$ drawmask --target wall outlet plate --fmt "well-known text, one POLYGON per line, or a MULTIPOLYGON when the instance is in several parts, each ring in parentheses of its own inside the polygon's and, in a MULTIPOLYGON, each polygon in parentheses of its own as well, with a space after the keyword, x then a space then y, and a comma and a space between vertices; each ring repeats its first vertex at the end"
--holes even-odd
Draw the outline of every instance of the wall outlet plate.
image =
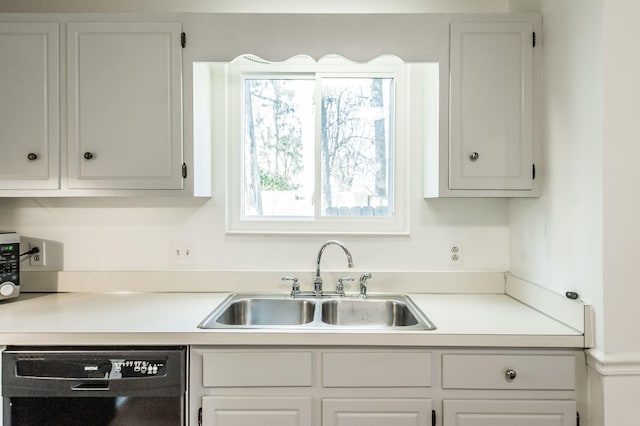
POLYGON ((24 236, 20 236, 20 252, 24 253, 38 246, 39 252, 34 254, 21 256, 20 261, 20 267, 21 271, 63 271, 63 243, 56 241, 24 236))
POLYGON ((195 253, 194 251, 195 241, 191 240, 171 240, 170 245, 170 263, 175 266, 190 266, 195 264, 195 253))
POLYGON ((450 265, 462 265, 462 243, 458 241, 448 242, 448 252, 447 250, 448 260, 450 265))
POLYGON ((33 267, 46 267, 46 242, 37 240, 29 240, 29 244, 28 249, 30 251, 36 248, 38 249, 38 253, 33 253, 29 255, 29 265, 33 267))

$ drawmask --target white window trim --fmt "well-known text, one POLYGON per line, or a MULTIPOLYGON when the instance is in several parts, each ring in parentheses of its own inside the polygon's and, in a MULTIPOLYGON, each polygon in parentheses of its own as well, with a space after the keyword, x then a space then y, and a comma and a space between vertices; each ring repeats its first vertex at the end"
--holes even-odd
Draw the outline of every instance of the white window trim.
POLYGON ((215 102, 214 109, 225 108, 226 124, 226 194, 225 198, 226 212, 226 233, 254 235, 258 234, 273 235, 409 235, 409 134, 411 97, 422 94, 413 94, 409 87, 408 66, 398 59, 380 58, 367 64, 366 70, 356 64, 345 65, 344 58, 338 65, 331 57, 317 63, 311 59, 307 63, 294 65, 285 60, 283 67, 278 69, 276 64, 263 65, 257 64, 229 64, 225 67, 227 76, 225 103, 215 102), (316 217, 288 219, 279 217, 242 217, 242 126, 242 76, 244 72, 268 72, 267 71, 291 74, 317 73, 340 73, 360 76, 373 75, 393 76, 395 83, 395 122, 393 165, 394 174, 393 193, 393 214, 388 217, 316 217))

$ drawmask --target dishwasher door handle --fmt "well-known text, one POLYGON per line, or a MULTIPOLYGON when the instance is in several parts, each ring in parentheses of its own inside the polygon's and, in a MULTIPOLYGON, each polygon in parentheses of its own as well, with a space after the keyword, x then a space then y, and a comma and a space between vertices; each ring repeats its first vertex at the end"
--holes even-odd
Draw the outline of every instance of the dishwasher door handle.
POLYGON ((109 382, 78 382, 80 383, 75 383, 71 385, 71 391, 109 391, 109 382))

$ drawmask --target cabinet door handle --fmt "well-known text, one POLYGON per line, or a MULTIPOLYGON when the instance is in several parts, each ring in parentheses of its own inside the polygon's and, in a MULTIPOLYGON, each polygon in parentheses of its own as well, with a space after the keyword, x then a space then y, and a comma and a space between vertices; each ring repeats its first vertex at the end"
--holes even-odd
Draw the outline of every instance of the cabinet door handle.
POLYGON ((94 155, 90 152, 85 152, 83 155, 84 159, 89 160, 93 159, 94 157, 94 155))
POLYGON ((30 161, 34 161, 38 159, 40 157, 35 153, 28 153, 27 158, 30 161))
POLYGON ((477 152, 472 152, 470 155, 470 160, 472 161, 476 161, 479 157, 479 153, 477 152))
POLYGON ((507 381, 512 381, 516 378, 517 374, 515 370, 511 369, 507 369, 505 373, 505 377, 507 381))

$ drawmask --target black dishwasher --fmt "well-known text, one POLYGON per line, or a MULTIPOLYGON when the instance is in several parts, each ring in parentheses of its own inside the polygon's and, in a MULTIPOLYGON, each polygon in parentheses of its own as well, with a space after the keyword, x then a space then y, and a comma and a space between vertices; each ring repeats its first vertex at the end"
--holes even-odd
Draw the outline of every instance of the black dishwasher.
POLYGON ((181 426, 185 425, 186 359, 186 347, 13 347, 9 346, 2 354, 3 426, 12 426, 181 426))

